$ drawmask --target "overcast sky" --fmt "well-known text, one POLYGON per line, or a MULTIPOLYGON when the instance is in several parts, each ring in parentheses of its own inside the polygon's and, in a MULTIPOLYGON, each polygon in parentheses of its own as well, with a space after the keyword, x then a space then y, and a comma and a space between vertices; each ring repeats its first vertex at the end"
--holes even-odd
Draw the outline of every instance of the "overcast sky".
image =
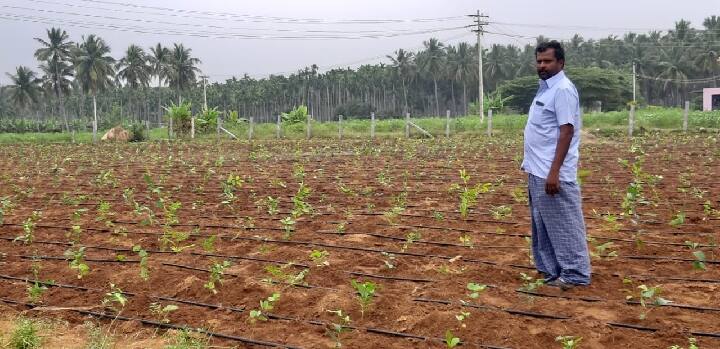
MULTIPOLYGON (((720 0, 610 0, 594 1, 558 0, 547 2, 520 0, 271 0, 234 1, 208 0, 200 1, 178 0, 0 0, 0 42, 4 43, 0 56, 0 83, 5 84, 9 81, 4 72, 14 72, 16 66, 25 65, 36 69, 38 64, 32 55, 39 46, 33 37, 46 37, 45 30, 55 25, 67 30, 73 41, 79 41, 82 35, 97 34, 107 41, 114 57, 120 58, 127 46, 134 43, 147 48, 159 42, 165 45, 180 42, 191 48, 194 55, 202 60, 201 69, 215 82, 246 73, 254 77, 264 77, 270 74, 287 74, 315 63, 323 70, 386 61, 384 57, 399 48, 417 51, 430 36, 448 43, 475 40, 474 34, 462 27, 473 23, 466 15, 480 11, 489 16, 487 31, 524 37, 546 36, 565 40, 578 32, 586 38, 600 38, 612 34, 621 35, 627 31, 645 32, 653 29, 667 31, 681 18, 690 20, 695 28, 701 28, 703 19, 711 15, 720 15, 720 0)), ((534 40, 486 33, 483 44, 510 43, 521 45, 534 40)))

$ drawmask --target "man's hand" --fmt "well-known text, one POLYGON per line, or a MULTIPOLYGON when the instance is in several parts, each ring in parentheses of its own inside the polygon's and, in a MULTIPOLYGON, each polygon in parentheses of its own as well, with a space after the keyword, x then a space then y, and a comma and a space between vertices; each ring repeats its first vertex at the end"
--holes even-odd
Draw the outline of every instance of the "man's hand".
POLYGON ((549 173, 547 180, 546 178, 545 188, 546 194, 553 196, 553 195, 557 194, 560 190, 559 172, 554 172, 549 173))
POLYGON ((549 172, 548 177, 546 180, 545 190, 548 195, 556 195, 560 190, 560 182, 559 177, 560 169, 564 161, 569 149, 573 135, 574 129, 573 124, 567 124, 559 126, 559 135, 554 159, 549 172))

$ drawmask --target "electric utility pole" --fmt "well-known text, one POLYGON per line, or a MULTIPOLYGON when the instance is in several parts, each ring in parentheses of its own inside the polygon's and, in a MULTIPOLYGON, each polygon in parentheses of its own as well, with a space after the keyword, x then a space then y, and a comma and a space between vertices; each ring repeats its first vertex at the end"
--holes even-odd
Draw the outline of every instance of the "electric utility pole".
POLYGON ((206 76, 202 75, 204 76, 200 76, 203 80, 203 110, 206 111, 207 109, 207 100, 206 85, 208 76, 206 76))
POLYGON ((490 24, 484 20, 490 17, 482 14, 477 9, 477 13, 468 16, 474 18, 475 24, 471 27, 474 27, 473 32, 477 33, 478 62, 478 72, 479 84, 478 82, 479 92, 478 94, 479 98, 478 105, 479 109, 479 113, 481 118, 481 123, 484 122, 484 98, 483 69, 482 46, 482 40, 483 26, 490 24))

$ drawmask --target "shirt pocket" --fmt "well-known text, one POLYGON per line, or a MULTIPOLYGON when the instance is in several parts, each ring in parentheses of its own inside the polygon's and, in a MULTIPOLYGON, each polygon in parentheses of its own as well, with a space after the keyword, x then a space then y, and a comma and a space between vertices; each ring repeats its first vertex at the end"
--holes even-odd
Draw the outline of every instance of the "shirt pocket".
POLYGON ((538 104, 537 102, 533 103, 532 110, 532 115, 530 121, 536 126, 542 128, 548 128, 557 126, 557 120, 554 111, 551 106, 547 106, 549 105, 540 101, 543 105, 538 104))

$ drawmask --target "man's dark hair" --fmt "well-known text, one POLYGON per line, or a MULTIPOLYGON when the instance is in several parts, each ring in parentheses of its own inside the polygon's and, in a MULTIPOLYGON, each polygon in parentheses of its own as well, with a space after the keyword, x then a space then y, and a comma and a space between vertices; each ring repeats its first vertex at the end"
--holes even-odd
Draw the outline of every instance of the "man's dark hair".
POLYGON ((565 61, 565 52, 561 44, 555 40, 551 41, 547 41, 539 43, 535 50, 535 54, 537 57, 537 54, 545 51, 550 48, 554 49, 554 54, 555 58, 559 61, 560 60, 565 61))

